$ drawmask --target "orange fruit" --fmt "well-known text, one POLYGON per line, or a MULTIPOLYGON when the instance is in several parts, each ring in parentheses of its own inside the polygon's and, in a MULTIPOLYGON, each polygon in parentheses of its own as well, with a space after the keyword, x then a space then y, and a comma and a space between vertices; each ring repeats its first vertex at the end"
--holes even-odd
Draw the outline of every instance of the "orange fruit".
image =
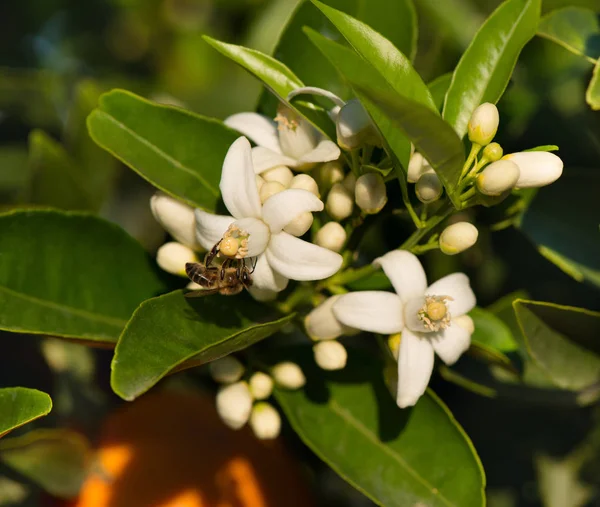
POLYGON ((71 507, 311 507, 313 503, 310 493, 296 462, 287 454, 280 441, 258 441, 247 427, 239 431, 233 431, 224 425, 216 412, 213 397, 196 393, 164 391, 148 394, 110 415, 104 423, 97 449, 96 461, 76 500, 67 504, 71 507))

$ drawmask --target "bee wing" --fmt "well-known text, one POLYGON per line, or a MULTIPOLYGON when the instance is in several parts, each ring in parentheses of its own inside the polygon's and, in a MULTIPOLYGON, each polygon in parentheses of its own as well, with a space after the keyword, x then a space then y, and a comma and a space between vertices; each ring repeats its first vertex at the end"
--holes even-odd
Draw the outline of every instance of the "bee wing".
POLYGON ((211 295, 216 294, 220 291, 219 287, 214 289, 210 289, 194 290, 186 293, 183 295, 187 298, 191 298, 202 297, 211 295))

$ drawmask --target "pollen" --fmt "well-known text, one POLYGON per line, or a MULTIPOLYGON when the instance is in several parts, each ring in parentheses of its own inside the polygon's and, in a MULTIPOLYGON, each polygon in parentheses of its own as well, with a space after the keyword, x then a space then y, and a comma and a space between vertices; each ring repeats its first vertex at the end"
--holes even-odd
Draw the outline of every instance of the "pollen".
POLYGON ((231 258, 242 259, 246 257, 248 253, 248 246, 249 234, 234 224, 232 224, 225 233, 219 245, 219 254, 231 258))
POLYGON ((279 107, 278 110, 277 115, 274 119, 278 124, 278 130, 282 130, 286 129, 289 130, 294 131, 298 128, 299 124, 298 118, 296 114, 290 109, 286 107, 279 107))
POLYGON ((430 331, 437 331, 448 328, 451 322, 451 316, 448 307, 447 302, 452 300, 452 298, 448 296, 425 296, 425 304, 419 309, 418 314, 419 319, 423 322, 424 327, 430 331))

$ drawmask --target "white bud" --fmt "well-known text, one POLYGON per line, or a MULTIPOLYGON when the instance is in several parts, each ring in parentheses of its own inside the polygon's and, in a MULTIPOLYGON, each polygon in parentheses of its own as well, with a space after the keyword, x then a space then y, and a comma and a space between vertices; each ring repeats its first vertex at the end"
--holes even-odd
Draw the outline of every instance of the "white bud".
POLYGON ((315 361, 319 367, 325 370, 337 370, 342 369, 346 366, 347 358, 347 352, 343 345, 337 341, 333 340, 328 341, 321 341, 313 346, 313 350, 315 361))
POLYGON ((185 265, 188 262, 197 262, 197 257, 194 251, 180 243, 174 242, 167 242, 158 249, 156 260, 161 269, 169 273, 181 276, 186 276, 185 265))
POLYGON ((272 370, 272 375, 276 383, 285 388, 290 389, 299 389, 306 383, 306 379, 301 369, 297 364, 290 362, 282 362, 274 366, 272 370))
POLYGON ((255 400, 261 400, 266 399, 272 394, 273 388, 274 383, 272 378, 265 373, 261 372, 255 372, 250 378, 249 382, 250 390, 255 400))
POLYGON ((294 159, 299 159, 307 153, 313 150, 317 143, 317 131, 307 121, 294 111, 285 106, 280 105, 275 120, 278 124, 278 133, 280 145, 283 154, 294 159))
POLYGON ((342 184, 347 191, 354 197, 355 188, 357 180, 357 177, 353 174, 355 173, 349 172, 344 178, 342 182, 342 184))
POLYGON ((337 222, 327 222, 315 235, 314 241, 316 245, 326 248, 335 252, 340 252, 345 244, 347 237, 345 229, 337 222))
POLYGON ((339 146, 346 150, 353 150, 365 144, 371 144, 378 138, 369 116, 362 105, 357 99, 352 99, 345 104, 340 110, 336 118, 336 125, 337 141, 339 146))
POLYGON ((318 170, 318 177, 319 185, 323 192, 325 192, 329 189, 336 183, 343 181, 344 177, 344 172, 341 163, 337 161, 323 163, 318 170))
POLYGON ((173 198, 162 192, 158 192, 151 197, 150 204, 152 212, 155 218, 164 229, 178 242, 193 249, 201 248, 196 239, 196 222, 194 214, 194 209, 178 200, 173 198))
POLYGON ((306 174, 299 174, 294 176, 290 183, 289 188, 296 189, 301 189, 306 190, 312 193, 318 197, 320 196, 319 189, 316 180, 310 176, 306 174))
POLYGON ((217 394, 216 401, 217 412, 226 425, 233 429, 240 429, 248 420, 250 416, 252 408, 253 400, 247 383, 242 381, 222 387, 217 394))
POLYGON ((265 181, 261 176, 257 174, 255 177, 257 188, 260 195, 260 191, 265 182, 265 181))
POLYGON ((274 195, 286 189, 281 183, 274 181, 268 181, 270 182, 265 181, 265 182, 260 189, 259 194, 261 202, 264 204, 264 202, 274 195))
POLYGON ((387 195, 386 186, 382 176, 378 173, 367 173, 359 177, 356 182, 355 189, 355 202, 365 213, 372 214, 378 213, 387 203, 387 195))
POLYGON ((284 166, 278 166, 263 172, 261 175, 265 181, 274 181, 278 182, 287 188, 290 184, 294 176, 292 172, 288 167, 284 166))
POLYGON ((313 214, 310 212, 303 212, 291 221, 285 226, 283 230, 288 233, 293 235, 299 237, 305 234, 310 228, 313 222, 313 214))
POLYGON ((431 173, 435 172, 428 162, 420 153, 416 152, 412 154, 409 163, 407 173, 407 181, 410 183, 416 183, 423 174, 431 173))
POLYGON ((476 178, 476 186, 481 193, 491 196, 497 196, 508 190, 512 189, 518 181, 520 173, 519 167, 513 162, 509 160, 499 160, 487 166, 476 178))
POLYGON ((271 405, 265 402, 260 402, 253 407, 250 419, 250 425, 256 437, 261 440, 274 439, 279 435, 281 428, 281 418, 277 410, 271 405))
POLYGON ((473 320, 470 316, 465 314, 458 317, 452 318, 452 323, 459 325, 462 328, 469 332, 469 334, 473 334, 475 327, 473 320))
POLYGON ((340 296, 336 295, 330 297, 314 309, 305 317, 304 322, 305 328, 310 338, 316 341, 323 340, 332 340, 342 335, 349 335, 356 334, 359 330, 344 325, 336 318, 332 310, 334 304, 340 296))
POLYGON ((328 194, 325 207, 328 214, 334 219, 339 221, 349 217, 352 213, 354 205, 354 201, 353 197, 343 184, 337 182, 331 189, 328 194))
POLYGON ((429 203, 435 201, 441 197, 443 190, 443 186, 436 173, 434 172, 424 174, 420 177, 415 186, 415 191, 419 200, 424 203, 429 203))
POLYGON ((216 382, 229 384, 238 381, 242 376, 245 369, 243 365, 239 360, 232 356, 225 356, 209 363, 209 371, 212 377, 216 382))
POLYGON ((520 176, 514 188, 528 188, 545 186, 554 182, 561 176, 563 169, 563 161, 556 155, 549 152, 521 152, 505 155, 502 160, 509 160, 517 165, 520 171, 520 176))
POLYGON ((478 231, 475 226, 467 222, 459 222, 446 227, 441 234, 439 240, 439 244, 441 251, 447 255, 452 255, 457 254, 471 247, 476 243, 478 236, 478 231))
POLYGON ((499 123, 499 115, 497 107, 491 103, 483 103, 475 109, 468 124, 468 135, 471 142, 484 146, 490 143, 494 137, 497 131, 499 123))

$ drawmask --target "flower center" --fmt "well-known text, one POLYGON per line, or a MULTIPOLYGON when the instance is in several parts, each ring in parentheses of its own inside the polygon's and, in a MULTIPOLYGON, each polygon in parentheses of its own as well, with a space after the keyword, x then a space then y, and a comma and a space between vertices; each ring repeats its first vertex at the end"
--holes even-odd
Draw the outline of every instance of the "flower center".
POLYGON ((243 259, 248 253, 248 245, 249 235, 246 231, 242 230, 235 224, 231 224, 225 233, 219 245, 219 253, 227 257, 239 259, 243 259))
POLYGON ((279 107, 277 112, 277 116, 273 119, 278 123, 278 131, 289 130, 294 131, 298 128, 299 124, 298 116, 293 111, 288 108, 284 107, 279 107))
POLYGON ((450 326, 451 316, 446 302, 453 300, 450 296, 425 296, 425 303, 418 311, 418 318, 422 321, 425 328, 431 331, 437 331, 448 328, 450 326))

